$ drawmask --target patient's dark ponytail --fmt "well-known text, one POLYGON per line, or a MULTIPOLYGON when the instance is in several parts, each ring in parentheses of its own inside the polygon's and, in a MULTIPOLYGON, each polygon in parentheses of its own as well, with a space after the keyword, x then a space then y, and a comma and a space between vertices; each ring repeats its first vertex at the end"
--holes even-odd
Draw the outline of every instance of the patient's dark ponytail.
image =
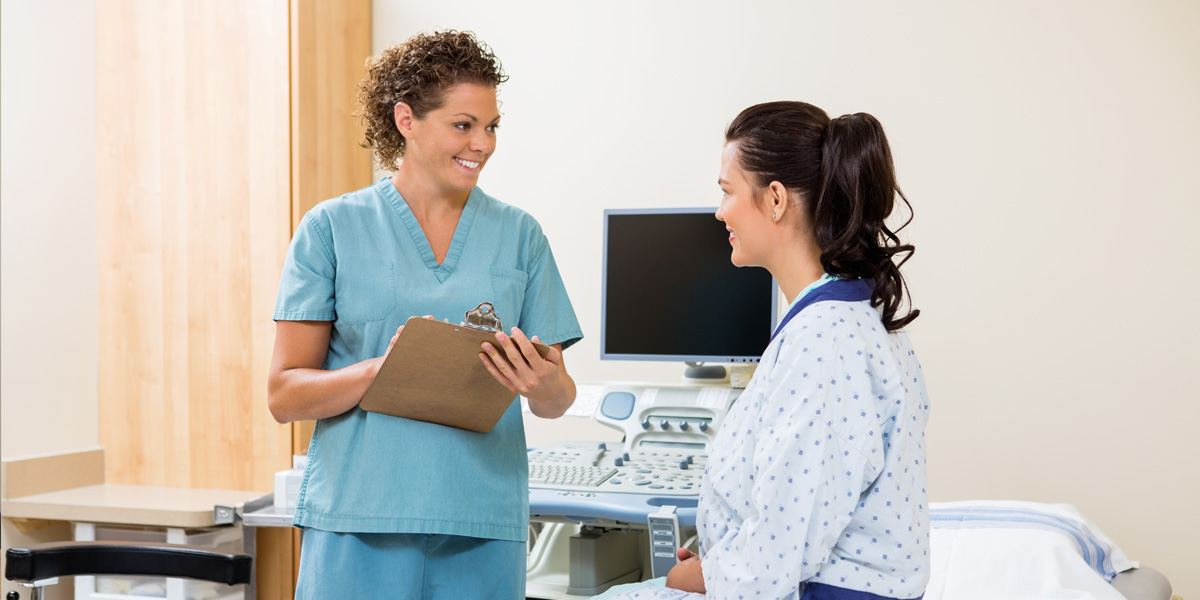
POLYGON ((812 225, 825 271, 836 276, 861 278, 874 280, 871 304, 879 309, 886 329, 899 330, 920 315, 917 309, 898 316, 907 288, 899 268, 910 258, 915 247, 903 243, 885 223, 898 195, 909 209, 909 219, 895 231, 903 229, 911 220, 911 206, 897 187, 891 153, 881 124, 870 114, 859 113, 830 120, 823 110, 803 102, 775 102, 753 106, 742 112, 726 130, 726 143, 737 143, 739 164, 761 189, 776 181, 801 195, 801 206, 812 225))

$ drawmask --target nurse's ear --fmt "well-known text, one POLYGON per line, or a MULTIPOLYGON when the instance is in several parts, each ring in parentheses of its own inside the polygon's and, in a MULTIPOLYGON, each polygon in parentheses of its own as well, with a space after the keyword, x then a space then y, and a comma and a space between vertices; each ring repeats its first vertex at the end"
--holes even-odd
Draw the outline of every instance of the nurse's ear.
POLYGON ((778 223, 783 221, 786 212, 790 205, 788 190, 779 181, 772 181, 767 187, 765 191, 765 207, 773 222, 778 223))
POLYGON ((413 128, 412 128, 414 117, 412 109, 407 103, 401 102, 394 105, 394 119, 396 127, 405 139, 409 140, 413 138, 413 128))

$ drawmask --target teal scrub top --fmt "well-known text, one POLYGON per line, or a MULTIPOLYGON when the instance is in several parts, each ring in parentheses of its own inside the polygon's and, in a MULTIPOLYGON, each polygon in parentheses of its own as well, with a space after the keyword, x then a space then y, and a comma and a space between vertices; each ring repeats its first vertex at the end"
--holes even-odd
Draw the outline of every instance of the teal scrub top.
MULTIPOLYGON (((536 220, 520 209, 498 201, 476 188, 470 193, 443 264, 438 265, 421 227, 389 178, 374 185, 319 204, 304 217, 291 242, 279 288, 274 320, 332 320, 330 344, 324 368, 331 370, 383 355, 395 330, 410 317, 429 315, 456 323, 481 302, 491 301, 506 330, 515 326, 549 344, 562 343, 565 349, 583 337, 547 240, 536 220)), ((491 432, 484 434, 355 409, 316 423, 294 523, 298 526, 340 532, 447 534, 524 542, 528 523, 528 466, 520 403, 514 402, 491 432)))

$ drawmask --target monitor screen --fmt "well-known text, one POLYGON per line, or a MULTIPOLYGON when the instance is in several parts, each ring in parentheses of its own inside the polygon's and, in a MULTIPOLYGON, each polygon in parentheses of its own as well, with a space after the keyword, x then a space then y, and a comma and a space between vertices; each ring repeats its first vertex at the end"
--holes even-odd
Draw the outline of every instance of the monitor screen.
POLYGON ((703 362, 756 362, 769 343, 775 320, 777 290, 769 272, 760 267, 735 267, 730 261, 731 249, 725 224, 714 217, 715 208, 690 208, 686 209, 612 209, 604 211, 604 255, 602 305, 601 358, 611 360, 645 360, 703 362))

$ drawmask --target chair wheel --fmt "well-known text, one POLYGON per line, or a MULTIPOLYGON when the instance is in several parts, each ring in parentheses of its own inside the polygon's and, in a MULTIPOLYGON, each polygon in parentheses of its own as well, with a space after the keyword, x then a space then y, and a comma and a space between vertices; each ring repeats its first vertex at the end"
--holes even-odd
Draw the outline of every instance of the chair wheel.
POLYGON ((11 591, 6 595, 6 600, 19 600, 20 598, 19 593, 16 591, 11 591))

